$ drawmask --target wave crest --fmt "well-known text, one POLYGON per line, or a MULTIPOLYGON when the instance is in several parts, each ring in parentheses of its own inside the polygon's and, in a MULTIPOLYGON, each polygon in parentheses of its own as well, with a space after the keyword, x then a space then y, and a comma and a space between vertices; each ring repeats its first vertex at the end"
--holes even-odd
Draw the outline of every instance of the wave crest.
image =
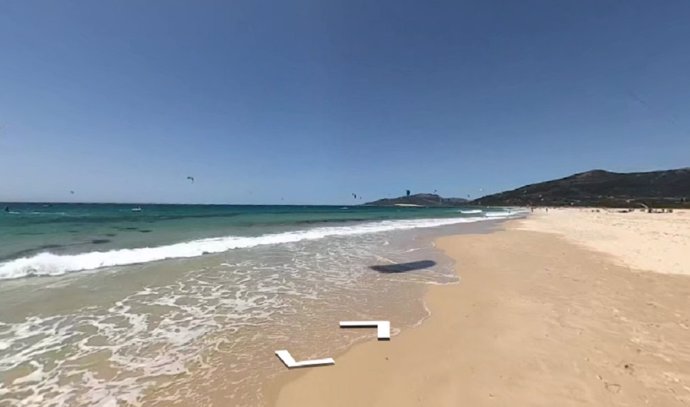
MULTIPOLYGON (((291 243, 306 240, 313 240, 333 236, 344 236, 409 229, 440 226, 481 221, 487 217, 466 217, 464 218, 397 220, 380 221, 348 226, 332 227, 322 227, 250 237, 236 236, 202 239, 162 246, 104 251, 98 251, 69 255, 60 255, 47 252, 8 261, 0 264, 0 279, 13 279, 31 276, 55 276, 70 272, 90 270, 106 267, 145 263, 167 259, 196 257, 206 254, 219 253, 234 249, 247 248, 262 245, 291 243)), ((514 213, 509 212, 493 213, 492 219, 511 217, 514 213)))

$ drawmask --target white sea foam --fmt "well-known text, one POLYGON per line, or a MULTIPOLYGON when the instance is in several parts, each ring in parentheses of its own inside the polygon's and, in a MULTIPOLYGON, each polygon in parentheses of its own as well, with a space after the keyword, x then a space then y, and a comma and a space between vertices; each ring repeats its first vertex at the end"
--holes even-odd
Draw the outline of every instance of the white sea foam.
POLYGON ((457 211, 460 213, 465 214, 475 214, 482 213, 483 211, 479 209, 461 210, 463 209, 457 211))
POLYGON ((488 212, 484 214, 485 217, 492 218, 505 218, 515 216, 520 214, 523 212, 517 211, 507 210, 509 211, 495 212, 488 212))
MULTIPOLYGON (((354 233, 361 225, 311 229, 291 233, 319 233, 323 236, 354 235, 330 240, 302 236, 300 242, 238 250, 218 262, 206 261, 202 267, 178 274, 152 268, 147 272, 157 274, 155 279, 145 279, 130 291, 116 283, 130 279, 126 272, 111 275, 114 280, 81 282, 73 297, 58 293, 53 296, 35 295, 45 308, 38 314, 0 322, 0 376, 14 378, 0 387, 1 405, 58 407, 74 405, 101 407, 159 405, 181 405, 180 400, 196 400, 183 405, 209 405, 210 390, 220 388, 232 396, 231 406, 259 406, 260 394, 246 389, 257 389, 282 366, 272 357, 274 346, 286 343, 304 358, 316 357, 325 351, 337 353, 356 338, 343 339, 340 332, 333 332, 331 317, 349 315, 357 319, 388 317, 390 308, 403 304, 404 318, 398 319, 397 329, 413 323, 424 316, 407 284, 442 284, 457 281, 455 273, 424 239, 410 239, 427 233, 354 233), (381 263, 403 263, 420 258, 438 260, 435 267, 403 274, 381 274, 372 272, 368 265, 381 263), (91 293, 103 288, 104 283, 119 291, 94 300, 91 293), (320 334, 307 340, 303 336, 306 326, 320 334)), ((458 218, 431 221, 379 222, 368 224, 366 231, 382 231, 456 223, 458 218)), ((460 222, 472 222, 480 219, 467 217, 460 222)))
MULTIPOLYGON (((459 218, 392 220, 366 223, 348 226, 330 227, 322 227, 250 237, 236 236, 203 239, 155 247, 151 247, 105 251, 96 251, 71 255, 60 255, 47 252, 8 261, 0 264, 0 280, 20 278, 30 276, 54 276, 76 271, 92 270, 105 267, 137 264, 173 258, 189 258, 214 253, 220 253, 233 249, 253 247, 263 245, 290 243, 307 240, 314 240, 332 236, 344 236, 400 230, 441 226, 486 220, 482 217, 459 218)), ((485 213, 485 216, 493 218, 503 218, 511 216, 512 212, 485 213)))

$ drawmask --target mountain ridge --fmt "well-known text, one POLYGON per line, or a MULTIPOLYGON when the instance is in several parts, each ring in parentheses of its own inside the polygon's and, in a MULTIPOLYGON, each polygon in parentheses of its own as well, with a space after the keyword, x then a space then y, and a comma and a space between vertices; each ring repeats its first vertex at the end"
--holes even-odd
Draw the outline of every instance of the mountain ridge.
POLYGON ((485 196, 474 200, 469 203, 479 205, 516 206, 585 206, 630 207, 648 206, 661 207, 690 207, 690 167, 677 169, 643 172, 621 173, 597 169, 571 175, 563 178, 526 185, 515 189, 485 196))
POLYGON ((397 198, 385 198, 363 204, 366 206, 409 206, 432 207, 453 207, 466 205, 469 201, 467 199, 459 198, 444 198, 436 194, 424 193, 412 194, 414 195, 395 197, 397 198))

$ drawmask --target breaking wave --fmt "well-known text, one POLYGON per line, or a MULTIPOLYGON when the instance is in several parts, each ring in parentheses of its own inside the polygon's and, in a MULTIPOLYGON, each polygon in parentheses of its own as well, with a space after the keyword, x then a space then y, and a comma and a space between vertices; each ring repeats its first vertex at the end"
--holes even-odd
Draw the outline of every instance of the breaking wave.
POLYGON ((13 279, 31 276, 55 276, 70 272, 90 270, 106 267, 139 264, 167 259, 196 257, 207 254, 219 253, 234 249, 253 247, 263 245, 290 243, 307 240, 314 240, 332 236, 343 236, 440 226, 481 221, 488 218, 497 219, 511 217, 515 212, 497 212, 478 217, 432 219, 390 220, 335 227, 322 227, 250 237, 244 236, 231 236, 202 239, 161 246, 103 251, 97 251, 68 255, 60 255, 47 252, 43 252, 30 257, 24 257, 0 263, 0 279, 13 279))

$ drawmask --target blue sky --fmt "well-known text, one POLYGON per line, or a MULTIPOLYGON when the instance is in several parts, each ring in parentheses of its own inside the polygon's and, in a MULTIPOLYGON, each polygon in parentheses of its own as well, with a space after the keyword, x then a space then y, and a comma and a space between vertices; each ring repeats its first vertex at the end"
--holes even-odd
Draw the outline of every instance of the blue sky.
POLYGON ((358 1, 56 1, 0 1, 0 200, 145 202, 272 203, 350 203, 352 191, 369 199, 437 189, 442 196, 476 196, 596 168, 618 171, 640 171, 690 166, 690 1, 358 1), (197 177, 194 185, 185 179, 188 174, 197 177))

